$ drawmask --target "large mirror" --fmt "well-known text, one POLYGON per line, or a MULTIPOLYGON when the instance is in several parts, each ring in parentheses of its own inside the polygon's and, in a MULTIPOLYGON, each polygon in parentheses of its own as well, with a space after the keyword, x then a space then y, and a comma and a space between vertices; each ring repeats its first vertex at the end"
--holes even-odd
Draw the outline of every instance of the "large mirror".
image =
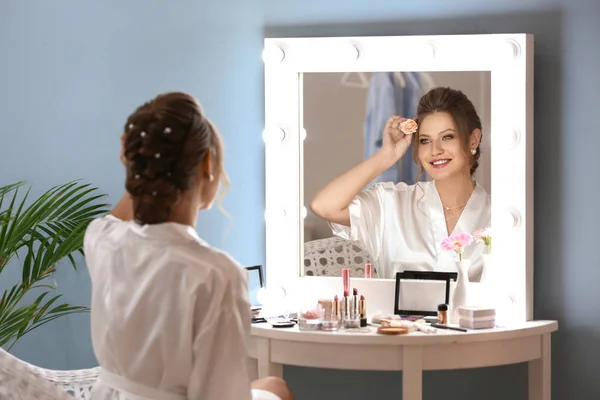
POLYGON ((393 293, 395 271, 409 270, 450 271, 457 268, 457 254, 439 250, 449 235, 492 227, 493 248, 480 241, 465 248, 463 256, 470 261, 469 279, 476 282, 481 278, 481 263, 493 266, 499 284, 516 306, 515 320, 532 319, 533 293, 533 36, 526 34, 301 38, 265 38, 265 107, 266 265, 266 284, 282 286, 287 290, 301 287, 333 293, 339 289, 341 268, 350 268, 355 283, 368 293, 393 293), (344 215, 330 206, 336 197, 330 189, 325 197, 322 190, 347 170, 373 158, 379 148, 394 149, 394 156, 377 156, 377 168, 366 169, 341 183, 356 193, 344 215), (400 128, 412 128, 401 120, 392 121, 392 133, 382 134, 385 119, 392 115, 414 119, 417 126, 408 149, 407 133, 399 136, 400 128), (461 181, 467 197, 453 196, 446 182, 460 182, 441 179, 450 171, 468 171, 461 181), (452 108, 440 113, 426 111, 435 106, 431 96, 419 108, 419 101, 430 93, 438 99, 449 96, 455 100, 445 102, 452 108), (375 279, 362 278, 367 263, 375 266, 375 279), (396 99, 393 104, 383 102, 383 90, 396 99), (379 207, 351 207, 374 201, 379 207), (473 159, 479 164, 470 175, 473 159), (352 222, 364 225, 354 230, 352 222), (401 204, 411 205, 401 212, 401 204), (356 212, 362 209, 370 210, 367 214, 356 212))
MULTIPOLYGON (((303 196, 307 211, 303 222, 304 258, 302 274, 309 276, 341 276, 341 268, 349 268, 352 277, 365 277, 365 264, 373 264, 375 278, 394 279, 396 273, 406 270, 453 271, 455 264, 450 254, 446 254, 440 246, 448 231, 472 233, 491 226, 491 147, 490 134, 491 80, 489 71, 396 72, 355 72, 303 73, 303 125, 306 132, 303 149, 303 196), (379 224, 373 223, 361 227, 367 231, 353 240, 349 227, 331 222, 311 211, 311 200, 325 201, 317 196, 323 188, 349 170, 381 151, 386 121, 394 115, 415 119, 420 99, 436 101, 435 107, 457 108, 459 123, 465 123, 468 116, 480 120, 481 132, 476 145, 477 162, 471 177, 474 186, 459 187, 465 179, 455 175, 465 169, 470 176, 469 164, 463 163, 461 168, 454 165, 475 156, 456 153, 461 143, 456 123, 450 113, 439 121, 440 111, 431 113, 431 121, 422 120, 421 125, 433 132, 417 131, 412 139, 422 141, 421 151, 426 160, 441 159, 440 164, 422 170, 413 158, 414 142, 405 155, 361 189, 363 198, 370 198, 368 192, 377 182, 399 184, 416 195, 424 198, 414 207, 400 197, 393 203, 406 210, 395 215, 387 211, 384 224, 394 225, 394 216, 399 218, 397 229, 385 228, 384 238, 378 238, 379 224), (440 195, 426 190, 436 176, 441 180, 440 195), (452 202, 456 195, 461 197, 457 204, 445 204, 444 197, 452 202), (424 137, 441 133, 442 137, 432 139, 424 137), (415 219, 416 224, 409 223, 408 217, 415 219)), ((472 281, 480 281, 486 247, 484 242, 476 242, 467 248, 464 256, 472 261, 469 275, 472 281)), ((360 222, 354 221, 359 229, 360 222)))

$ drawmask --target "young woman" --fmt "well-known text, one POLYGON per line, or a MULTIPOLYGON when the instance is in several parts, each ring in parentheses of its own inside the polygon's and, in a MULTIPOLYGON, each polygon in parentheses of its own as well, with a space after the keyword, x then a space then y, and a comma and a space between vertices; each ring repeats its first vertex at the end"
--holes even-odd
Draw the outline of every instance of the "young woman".
MULTIPOLYGON (((384 130, 382 148, 373 156, 334 180, 318 193, 311 203, 311 209, 317 215, 330 222, 334 233, 343 238, 360 241, 373 258, 380 278, 394 278, 396 271, 405 270, 456 271, 454 255, 442 251, 440 243, 451 234, 473 231, 491 226, 490 195, 472 179, 478 165, 482 128, 480 119, 472 103, 462 92, 449 88, 434 88, 420 99, 414 133, 402 127, 411 121, 401 117, 390 117, 384 130), (433 180, 413 185, 386 183, 379 183, 364 191, 365 186, 404 156, 414 139, 413 154, 414 160, 433 180)), ((475 243, 465 251, 464 256, 473 262, 469 273, 471 280, 478 280, 481 272, 483 245, 475 243)))
POLYGON ((109 216, 92 221, 86 233, 84 247, 92 284, 91 321, 93 348, 103 372, 93 391, 93 399, 217 400, 264 399, 283 400, 294 399, 284 381, 272 378, 249 382, 246 342, 251 319, 245 270, 227 254, 210 246, 197 236, 195 226, 198 211, 210 208, 218 191, 219 183, 228 184, 223 162, 223 149, 219 135, 194 98, 184 93, 170 93, 159 96, 140 107, 128 118, 122 138, 122 160, 126 167, 126 193, 109 216))

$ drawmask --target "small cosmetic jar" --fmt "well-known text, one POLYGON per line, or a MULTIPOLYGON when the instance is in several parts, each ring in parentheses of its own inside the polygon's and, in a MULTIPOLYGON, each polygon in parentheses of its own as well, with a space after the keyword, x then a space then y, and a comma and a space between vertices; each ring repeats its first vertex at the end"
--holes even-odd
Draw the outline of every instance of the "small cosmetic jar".
POLYGON ((334 300, 326 299, 320 299, 319 304, 323 307, 322 330, 327 331, 334 331, 339 329, 339 317, 337 312, 338 310, 336 307, 338 302, 334 300))
POLYGON ((438 307, 438 318, 437 323, 445 325, 448 324, 448 305, 444 304, 439 304, 438 307))
POLYGON ((298 317, 298 326, 299 330, 304 331, 314 331, 322 329, 322 325, 324 313, 324 310, 320 303, 315 305, 301 308, 298 317))
POLYGON ((360 318, 356 318, 348 317, 349 318, 345 318, 343 322, 343 325, 345 329, 360 328, 360 318))
POLYGON ((326 313, 322 321, 322 330, 325 331, 335 331, 339 329, 339 324, 337 316, 331 314, 327 315, 326 313))
POLYGON ((492 308, 469 306, 461 306, 458 311, 459 317, 459 326, 466 329, 490 329, 495 327, 496 323, 496 310, 492 308))

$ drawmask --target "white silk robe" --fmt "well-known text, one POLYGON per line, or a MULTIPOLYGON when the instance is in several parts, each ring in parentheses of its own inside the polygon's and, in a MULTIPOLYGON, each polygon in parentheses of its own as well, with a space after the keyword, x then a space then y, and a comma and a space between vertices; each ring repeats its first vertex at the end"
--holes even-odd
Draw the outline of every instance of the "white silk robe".
MULTIPOLYGON (((406 270, 456 272, 456 254, 443 251, 440 244, 448 235, 442 203, 433 181, 413 185, 386 183, 379 183, 357 195, 349 205, 351 227, 331 223, 333 234, 346 239, 359 241, 371 255, 378 273, 378 278, 394 279, 397 272, 406 270)), ((477 183, 475 188, 456 224, 452 234, 463 232, 472 233, 479 229, 491 227, 491 196, 477 183)), ((476 281, 480 278, 483 261, 481 255, 485 250, 485 244, 475 242, 466 248, 462 258, 471 259, 470 279, 476 281)))

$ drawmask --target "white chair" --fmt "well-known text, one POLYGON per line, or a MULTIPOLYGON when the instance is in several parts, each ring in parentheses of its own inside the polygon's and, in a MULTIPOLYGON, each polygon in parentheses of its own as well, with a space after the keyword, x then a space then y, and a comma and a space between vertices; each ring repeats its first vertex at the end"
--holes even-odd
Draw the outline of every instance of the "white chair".
POLYGON ((351 241, 334 236, 328 238, 315 240, 304 243, 304 270, 305 276, 341 276, 341 268, 349 268, 351 277, 355 277, 364 278, 364 265, 367 263, 372 263, 370 255, 355 241, 351 241))
POLYGON ((73 400, 73 398, 80 400, 86 400, 90 399, 91 390, 99 375, 100 367, 86 369, 58 371, 37 367, 23 361, 0 349, 0 399, 13 400, 73 400))

